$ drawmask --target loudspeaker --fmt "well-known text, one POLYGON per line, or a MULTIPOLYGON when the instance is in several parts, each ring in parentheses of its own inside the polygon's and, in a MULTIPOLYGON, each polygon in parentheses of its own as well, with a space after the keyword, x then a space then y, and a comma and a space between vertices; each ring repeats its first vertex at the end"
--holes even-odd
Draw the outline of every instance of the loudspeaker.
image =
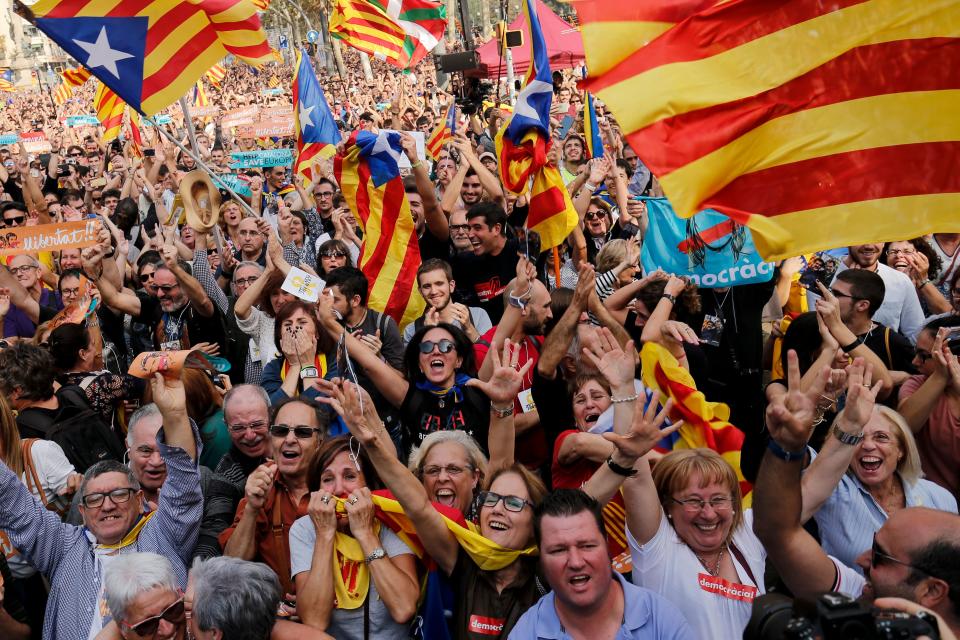
POLYGON ((436 62, 438 70, 445 73, 449 73, 474 69, 479 67, 479 57, 475 50, 468 50, 470 51, 441 55, 436 57, 436 62))
POLYGON ((523 32, 520 30, 507 30, 506 33, 506 44, 508 48, 514 48, 522 46, 523 42, 523 32))

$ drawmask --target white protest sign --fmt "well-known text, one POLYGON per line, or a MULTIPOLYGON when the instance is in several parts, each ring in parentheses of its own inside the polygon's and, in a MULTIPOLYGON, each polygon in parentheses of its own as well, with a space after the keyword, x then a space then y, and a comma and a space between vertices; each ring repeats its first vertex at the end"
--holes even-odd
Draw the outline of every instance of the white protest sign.
POLYGON ((325 281, 321 278, 295 267, 292 266, 281 287, 283 290, 309 302, 318 302, 320 294, 325 287, 325 281))

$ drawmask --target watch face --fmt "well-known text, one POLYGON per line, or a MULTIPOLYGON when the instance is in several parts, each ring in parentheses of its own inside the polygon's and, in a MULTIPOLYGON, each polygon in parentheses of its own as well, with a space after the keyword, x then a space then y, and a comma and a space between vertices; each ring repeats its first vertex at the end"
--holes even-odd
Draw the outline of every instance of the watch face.
POLYGON ((301 378, 314 377, 318 377, 318 372, 316 366, 311 366, 309 367, 305 367, 301 370, 300 375, 301 378))

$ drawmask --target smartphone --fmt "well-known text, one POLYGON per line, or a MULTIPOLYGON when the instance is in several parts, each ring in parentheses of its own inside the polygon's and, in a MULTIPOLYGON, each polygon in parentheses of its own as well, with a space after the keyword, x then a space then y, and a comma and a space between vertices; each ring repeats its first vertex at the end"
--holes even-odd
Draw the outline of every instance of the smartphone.
POLYGON ((560 129, 558 133, 560 140, 564 139, 567 135, 570 129, 574 125, 575 119, 570 115, 565 115, 562 121, 560 129))
POLYGON ((143 152, 145 157, 155 157, 155 149, 149 148, 143 150, 145 151, 143 152))
POLYGON ((806 262, 806 266, 801 271, 799 282, 800 286, 813 292, 819 295, 820 291, 816 284, 818 282, 822 283, 825 287, 829 287, 832 282, 840 263, 840 258, 823 252, 814 253, 806 262))
POLYGON ((106 178, 102 177, 100 178, 96 178, 90 181, 90 187, 95 188, 103 188, 106 184, 106 178))

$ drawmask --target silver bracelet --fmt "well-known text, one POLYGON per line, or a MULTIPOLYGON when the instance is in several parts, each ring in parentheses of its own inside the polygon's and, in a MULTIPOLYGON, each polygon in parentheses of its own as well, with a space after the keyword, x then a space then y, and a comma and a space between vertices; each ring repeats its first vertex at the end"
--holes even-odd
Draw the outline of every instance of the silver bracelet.
POLYGON ((615 398, 611 395, 611 403, 625 403, 632 402, 637 400, 639 396, 638 394, 634 394, 634 395, 621 398, 615 398))

